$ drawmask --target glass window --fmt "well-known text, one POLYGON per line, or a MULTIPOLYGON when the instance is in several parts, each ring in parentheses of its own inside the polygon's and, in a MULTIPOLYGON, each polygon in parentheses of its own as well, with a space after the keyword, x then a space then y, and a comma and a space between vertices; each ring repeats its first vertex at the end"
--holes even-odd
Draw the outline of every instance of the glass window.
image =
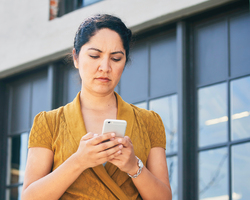
POLYGON ((6 200, 21 200, 21 198, 22 186, 20 186, 16 187, 8 188, 6 191, 6 200))
POLYGON ((83 1, 83 6, 87 6, 98 2, 102 0, 80 0, 83 1))
POLYGON ((245 143, 247 144, 242 144, 233 146, 232 149, 232 183, 233 181, 232 188, 232 192, 233 200, 240 199, 250 199, 250 192, 249 187, 250 173, 249 169, 250 163, 250 159, 249 155, 250 149, 250 143, 245 143))
POLYGON ((198 128, 199 146, 204 146, 227 141, 227 124, 228 120, 227 113, 227 90, 226 83, 219 84, 199 89, 198 92, 198 117, 199 115, 198 121, 199 123, 198 128))
POLYGON ((31 85, 30 83, 26 81, 21 81, 19 80, 11 84, 10 88, 11 94, 10 98, 12 102, 11 101, 11 105, 9 113, 11 113, 10 130, 13 133, 18 133, 29 130, 29 120, 30 108, 31 100, 30 102, 31 85))
POLYGON ((241 139, 245 138, 250 137, 250 85, 250 77, 245 77, 231 82, 231 138, 232 140, 241 139))
POLYGON ((176 53, 176 37, 173 33, 173 35, 164 35, 164 37, 159 37, 151 42, 150 47, 150 96, 154 96, 167 94, 171 93, 176 92, 176 82, 177 78, 176 71, 177 60, 176 53))
POLYGON ((27 132, 20 135, 14 136, 9 138, 8 143, 9 150, 8 155, 9 153, 9 159, 8 163, 9 167, 8 166, 9 171, 7 175, 7 186, 12 186, 10 185, 16 184, 23 183, 24 175, 26 164, 28 148, 28 134, 27 132))
POLYGON ((149 109, 154 111, 158 113, 161 117, 165 127, 166 137, 167 142, 166 149, 166 153, 169 153, 176 152, 178 148, 177 127, 177 95, 171 95, 171 96, 160 98, 155 100, 151 100, 149 103, 149 109))
POLYGON ((147 102, 143 102, 134 104, 136 106, 140 108, 147 109, 147 102))
POLYGON ((227 165, 228 161, 228 156, 227 149, 225 148, 219 148, 221 149, 207 150, 209 151, 200 152, 199 155, 199 199, 220 199, 227 200, 229 199, 228 194, 228 169, 227 165))
POLYGON ((250 14, 248 13, 246 14, 232 17, 230 20, 230 58, 231 76, 244 75, 247 73, 250 73, 250 39, 249 35, 250 31, 250 14))
POLYGON ((210 84, 218 81, 225 80, 228 74, 228 49, 227 28, 227 24, 226 20, 217 20, 210 23, 205 24, 197 27, 196 34, 195 55, 196 53, 195 61, 197 68, 197 77, 198 85, 210 84))
POLYGON ((140 44, 133 48, 131 52, 131 63, 128 64, 125 68, 121 77, 120 84, 120 94, 125 101, 131 103, 136 102, 143 101, 147 98, 148 94, 148 47, 145 42, 144 44, 140 44))
POLYGON ((65 105, 70 102, 73 101, 76 96, 81 89, 81 79, 79 75, 79 71, 74 68, 71 66, 67 66, 64 72, 64 77, 63 92, 64 90, 63 99, 63 105, 65 105))
POLYGON ((172 195, 172 200, 178 200, 178 160, 177 156, 171 156, 173 157, 168 157, 167 160, 168 169, 170 185, 171 185, 172 195))

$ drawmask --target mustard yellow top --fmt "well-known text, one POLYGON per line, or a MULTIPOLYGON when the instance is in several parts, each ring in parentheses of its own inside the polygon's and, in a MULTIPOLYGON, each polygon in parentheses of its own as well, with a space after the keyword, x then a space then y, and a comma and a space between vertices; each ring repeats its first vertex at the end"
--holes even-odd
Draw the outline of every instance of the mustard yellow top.
MULTIPOLYGON (((54 152, 54 156, 53 171, 64 162, 68 158, 77 151, 81 137, 86 134, 86 131, 81 111, 80 102, 80 94, 79 92, 75 99, 70 103, 65 106, 59 108, 48 112, 40 112, 35 118, 30 134, 28 147, 42 147, 50 149, 54 152)), ((100 165, 93 168, 86 169, 66 191, 60 199, 64 200, 91 199, 101 199, 105 200, 118 199, 141 199, 140 195, 133 183, 131 179, 127 174, 111 163, 107 162, 106 166, 100 165)), ((161 118, 154 112, 139 108, 131 104, 126 103, 116 92, 118 108, 117 119, 122 119, 127 121, 127 127, 125 135, 129 136, 133 144, 135 155, 140 158, 145 166, 146 164, 150 149, 154 147, 161 147, 165 149, 166 143, 165 130, 161 118)))

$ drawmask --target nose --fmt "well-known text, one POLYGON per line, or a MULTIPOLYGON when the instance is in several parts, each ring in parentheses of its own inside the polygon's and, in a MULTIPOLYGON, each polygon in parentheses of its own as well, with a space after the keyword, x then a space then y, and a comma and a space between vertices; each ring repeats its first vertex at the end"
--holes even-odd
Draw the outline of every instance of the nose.
POLYGON ((103 58, 100 63, 100 64, 98 68, 99 71, 107 72, 111 71, 111 68, 109 58, 103 58))

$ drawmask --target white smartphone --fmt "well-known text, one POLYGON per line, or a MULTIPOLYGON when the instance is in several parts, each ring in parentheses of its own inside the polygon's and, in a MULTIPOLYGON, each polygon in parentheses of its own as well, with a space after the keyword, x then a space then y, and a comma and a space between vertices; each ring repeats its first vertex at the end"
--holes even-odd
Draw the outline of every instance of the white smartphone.
POLYGON ((124 137, 126 129, 127 123, 125 120, 105 119, 103 125, 102 134, 108 133, 110 132, 114 132, 116 135, 116 137, 124 137))

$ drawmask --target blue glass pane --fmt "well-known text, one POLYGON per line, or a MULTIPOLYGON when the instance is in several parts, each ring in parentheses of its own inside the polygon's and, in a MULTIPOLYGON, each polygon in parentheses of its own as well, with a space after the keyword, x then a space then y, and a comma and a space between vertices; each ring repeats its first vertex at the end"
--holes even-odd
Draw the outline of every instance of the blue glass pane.
POLYGON ((22 183, 24 178, 24 174, 26 165, 27 156, 28 148, 27 150, 28 144, 28 133, 23 133, 23 134, 9 138, 8 144, 8 148, 9 150, 8 155, 9 155, 7 168, 8 172, 7 177, 7 185, 10 185, 18 183, 22 183))
POLYGON ((134 104, 136 106, 140 108, 147 109, 147 103, 146 102, 143 102, 134 104))
POLYGON ((152 40, 150 47, 150 82, 150 96, 153 97, 157 96, 164 95, 176 92, 177 82, 177 75, 176 68, 177 70, 176 45, 176 39, 175 35, 164 35, 163 37, 159 37, 156 39, 152 40))
POLYGON ((220 199, 227 200, 229 199, 228 192, 228 160, 228 156, 227 149, 226 148, 223 148, 219 149, 206 151, 199 153, 199 199, 203 200, 208 199, 220 199))
POLYGON ((98 2, 102 0, 84 0, 83 3, 84 1, 84 6, 87 6, 98 2))
POLYGON ((231 76, 235 76, 244 75, 248 73, 250 73, 250 36, 249 38, 250 32, 250 16, 249 12, 247 13, 239 16, 235 16, 230 19, 230 58, 231 76))
POLYGON ((148 47, 146 43, 142 43, 133 48, 131 52, 131 62, 127 65, 126 65, 120 80, 120 94, 123 99, 127 102, 131 103, 136 102, 143 101, 147 98, 148 94, 148 47))
POLYGON ((228 36, 227 24, 226 20, 221 21, 217 20, 214 22, 210 23, 197 27, 196 33, 195 44, 195 61, 197 68, 197 81, 198 85, 210 84, 218 81, 225 80, 228 74, 228 41, 227 34, 228 36))
POLYGON ((218 84, 214 86, 210 86, 205 88, 199 89, 198 94, 198 123, 199 121, 198 128, 199 146, 205 146, 227 141, 227 125, 228 121, 227 112, 227 94, 226 83, 221 83, 223 84, 218 84))
POLYGON ((249 188, 250 172, 249 168, 250 164, 250 158, 249 154, 250 150, 250 143, 245 143, 247 144, 243 144, 237 145, 232 147, 232 192, 233 200, 239 199, 243 200, 247 200, 250 199, 250 192, 249 188))
POLYGON ((172 200, 178 200, 178 161, 177 156, 172 156, 174 157, 167 157, 167 163, 168 167, 169 179, 171 187, 172 193, 172 200))
POLYGON ((178 148, 178 134, 177 125, 178 125, 177 121, 178 117, 177 108, 177 95, 173 95, 171 96, 165 97, 154 100, 149 101, 149 109, 154 111, 159 114, 162 119, 163 122, 165 127, 166 137, 167 142, 166 149, 166 153, 176 152, 178 148))
POLYGON ((32 90, 31 88, 32 94, 31 92, 32 98, 31 115, 30 124, 32 124, 34 118, 39 112, 44 111, 48 111, 50 108, 49 102, 48 87, 47 73, 42 73, 44 74, 41 74, 33 81, 32 86, 32 90))
POLYGON ((231 138, 232 140, 241 139, 245 138, 250 137, 250 85, 250 77, 245 77, 247 78, 242 78, 231 82, 231 138))
POLYGON ((31 89, 30 91, 31 86, 30 82, 21 80, 22 81, 19 80, 10 86, 11 88, 12 96, 10 97, 11 101, 11 104, 9 113, 11 113, 11 123, 10 121, 11 127, 11 133, 18 133, 29 130, 30 123, 29 125, 30 114, 30 108, 31 100, 30 102, 31 89))
POLYGON ((77 94, 81 89, 81 79, 79 75, 79 71, 71 67, 71 69, 69 66, 68 70, 65 70, 64 79, 64 102, 62 103, 66 104, 70 102, 75 98, 77 94))

